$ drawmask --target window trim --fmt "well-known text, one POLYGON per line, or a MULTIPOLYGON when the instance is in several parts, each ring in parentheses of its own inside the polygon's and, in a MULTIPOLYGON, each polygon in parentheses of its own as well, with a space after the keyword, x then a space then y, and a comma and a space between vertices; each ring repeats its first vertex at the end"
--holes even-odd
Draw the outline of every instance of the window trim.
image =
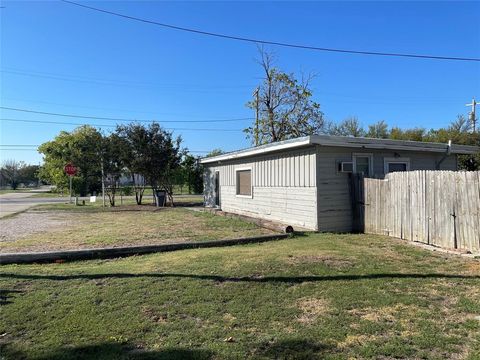
POLYGON ((373 153, 352 153, 353 173, 357 173, 356 169, 357 165, 357 161, 356 158, 359 157, 368 157, 369 159, 369 176, 372 177, 374 176, 374 172, 373 161, 374 158, 373 153))
POLYGON ((253 172, 251 165, 250 167, 246 167, 236 168, 235 171, 235 193, 236 197, 243 198, 248 198, 252 199, 253 197, 253 177, 254 179, 253 172), (250 195, 244 195, 237 193, 239 192, 238 175, 237 173, 241 171, 250 171, 250 177, 251 183, 250 181, 251 187, 250 195))
POLYGON ((385 157, 384 160, 384 173, 385 175, 389 173, 390 173, 388 168, 390 163, 395 163, 406 164, 406 171, 410 171, 410 158, 406 157, 396 157, 398 158, 392 157, 385 157))

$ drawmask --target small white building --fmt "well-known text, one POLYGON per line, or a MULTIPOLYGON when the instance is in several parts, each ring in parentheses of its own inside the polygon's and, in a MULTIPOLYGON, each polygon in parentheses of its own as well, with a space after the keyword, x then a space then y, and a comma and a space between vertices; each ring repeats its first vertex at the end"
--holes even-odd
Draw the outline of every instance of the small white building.
POLYGON ((386 173, 394 171, 423 170, 457 170, 457 154, 473 154, 479 151, 477 147, 438 143, 317 135, 313 135, 228 153, 200 160, 205 167, 204 184, 205 206, 221 208, 223 211, 277 221, 290 225, 318 231, 348 232, 352 230, 353 223, 350 193, 349 173, 362 173, 368 177, 383 178, 386 173))

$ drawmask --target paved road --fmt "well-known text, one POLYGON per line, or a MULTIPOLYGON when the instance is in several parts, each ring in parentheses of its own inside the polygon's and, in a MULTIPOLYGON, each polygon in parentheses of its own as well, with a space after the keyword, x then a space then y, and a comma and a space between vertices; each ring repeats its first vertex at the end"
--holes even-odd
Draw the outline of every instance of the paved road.
MULTIPOLYGON (((69 201, 69 197, 47 197, 43 198, 39 197, 32 197, 35 193, 39 193, 39 191, 35 192, 25 192, 1 194, 0 197, 0 218, 26 210, 31 207, 41 204, 54 203, 65 203, 69 201)), ((203 195, 176 195, 175 198, 198 198, 199 201, 203 200, 203 195)), ((144 197, 146 203, 151 199, 151 195, 144 197)), ((79 197, 79 200, 84 200, 89 201, 89 197, 79 197)), ((128 197, 124 197, 124 199, 134 199, 133 195, 128 197)), ((97 197, 97 201, 101 201, 101 197, 97 197)), ((108 197, 106 201, 108 202, 108 197)))
POLYGON ((0 218, 25 210, 31 207, 39 204, 50 203, 59 203, 68 202, 68 198, 65 197, 61 198, 34 198, 30 197, 35 193, 24 192, 16 193, 0 194, 0 218))

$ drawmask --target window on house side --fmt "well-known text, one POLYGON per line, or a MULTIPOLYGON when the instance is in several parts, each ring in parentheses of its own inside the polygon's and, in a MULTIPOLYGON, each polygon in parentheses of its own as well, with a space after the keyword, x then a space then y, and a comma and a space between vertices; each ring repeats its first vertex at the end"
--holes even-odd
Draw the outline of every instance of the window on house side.
POLYGON ((395 158, 393 157, 391 158, 385 158, 384 161, 384 170, 385 174, 387 174, 391 172, 396 172, 409 171, 410 169, 410 158, 400 157, 395 158))
POLYGON ((236 194, 238 195, 251 196, 252 192, 251 179, 251 170, 238 170, 236 173, 236 182, 237 180, 236 189, 236 194))
POLYGON ((407 164, 405 163, 389 163, 388 166, 388 172, 392 172, 407 171, 407 164))
POLYGON ((362 173, 366 176, 369 176, 373 174, 370 174, 371 164, 371 157, 369 156, 356 155, 355 158, 355 172, 358 173, 362 173))

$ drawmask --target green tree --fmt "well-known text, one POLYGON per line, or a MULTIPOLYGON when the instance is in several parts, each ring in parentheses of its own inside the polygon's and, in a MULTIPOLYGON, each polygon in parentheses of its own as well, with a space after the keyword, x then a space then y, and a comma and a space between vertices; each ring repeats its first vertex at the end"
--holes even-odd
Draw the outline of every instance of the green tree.
POLYGON ((63 131, 52 140, 41 145, 37 150, 44 155, 44 164, 38 173, 41 179, 60 188, 65 188, 68 183, 68 178, 63 169, 65 165, 70 162, 74 164, 78 169, 77 175, 73 178, 73 187, 75 192, 83 196, 90 192, 98 191, 101 187, 101 161, 103 138, 101 133, 93 127, 86 125, 74 129, 72 132, 63 131))
POLYGON ((366 135, 365 131, 362 127, 357 117, 352 116, 344 120, 340 123, 335 125, 331 125, 328 131, 329 135, 344 136, 362 137, 366 135))
POLYGON ((197 194, 203 192, 203 172, 201 167, 199 163, 195 157, 187 153, 182 160, 181 166, 181 170, 183 174, 183 179, 185 184, 187 185, 189 194, 193 192, 197 194))
POLYGON ((173 205, 173 187, 175 180, 175 173, 180 164, 182 153, 180 148, 181 142, 181 137, 173 138, 172 132, 164 131, 158 123, 153 122, 149 125, 135 124, 122 125, 117 127, 116 133, 122 143, 125 150, 122 156, 124 164, 134 181, 134 185, 137 204, 141 204, 146 182, 150 185, 154 192, 162 188, 166 191, 170 201, 173 205))
POLYGON ((115 132, 102 138, 102 154, 101 159, 103 167, 103 172, 105 177, 106 191, 111 207, 115 206, 115 196, 119 186, 119 180, 123 173, 125 168, 124 160, 127 149, 127 144, 115 132))
POLYGON ((387 139, 389 136, 389 132, 387 123, 383 120, 382 120, 368 126, 368 132, 366 133, 366 137, 372 138, 376 138, 387 139))
POLYGON ((258 127, 255 123, 250 127, 243 130, 255 145, 257 138, 260 145, 323 132, 324 124, 323 114, 320 110, 320 105, 312 100, 312 92, 309 85, 314 76, 303 76, 299 81, 294 75, 283 72, 274 66, 272 54, 261 50, 259 63, 264 74, 264 78, 258 89, 258 97, 247 103, 247 107, 256 110, 258 106, 258 127))
POLYGON ((225 153, 223 150, 216 148, 218 149, 214 149, 208 153, 205 157, 212 157, 221 155, 225 153))

